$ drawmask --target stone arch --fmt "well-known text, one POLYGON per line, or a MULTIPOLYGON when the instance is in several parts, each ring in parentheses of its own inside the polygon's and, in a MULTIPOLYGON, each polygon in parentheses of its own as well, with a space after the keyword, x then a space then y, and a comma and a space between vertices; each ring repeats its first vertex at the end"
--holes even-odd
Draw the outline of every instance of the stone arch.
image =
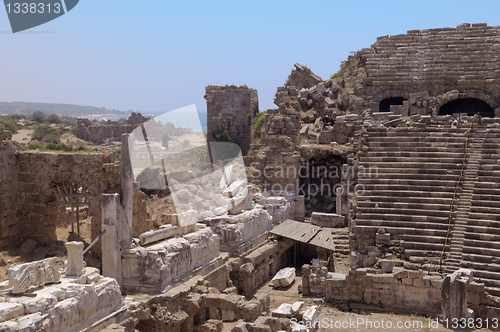
POLYGON ((390 106, 395 105, 403 105, 403 102, 407 100, 406 98, 399 96, 395 97, 389 97, 381 100, 379 104, 379 112, 389 112, 390 110, 390 106))
MULTIPOLYGON (((472 99, 476 100, 476 102, 481 104, 488 110, 484 116, 494 117, 494 110, 500 106, 500 104, 498 100, 490 95, 482 91, 463 91, 453 90, 447 92, 436 99, 435 108, 433 108, 433 116, 441 115, 441 108, 445 105, 455 100, 459 100, 472 99), (486 104, 492 109, 491 111, 482 103, 486 104)), ((458 113, 469 113, 467 112, 455 112, 458 113)), ((474 112, 472 111, 472 115, 478 112, 474 112)))
POLYGON ((439 108, 438 115, 451 115, 455 113, 465 113, 469 116, 472 116, 478 112, 479 112, 482 117, 494 117, 495 115, 494 109, 487 103, 481 99, 475 98, 458 98, 460 99, 455 99, 444 104, 439 108))
MULTIPOLYGON (((389 90, 387 91, 382 91, 376 95, 370 104, 373 112, 382 112, 384 111, 380 109, 380 105, 385 101, 383 100, 393 100, 401 98, 404 100, 408 100, 409 99, 409 95, 408 91, 402 90, 389 90)), ((403 105, 402 104, 396 103, 392 105, 403 105)), ((387 111, 391 110, 390 109, 390 103, 389 105, 389 109, 385 110, 387 111)))

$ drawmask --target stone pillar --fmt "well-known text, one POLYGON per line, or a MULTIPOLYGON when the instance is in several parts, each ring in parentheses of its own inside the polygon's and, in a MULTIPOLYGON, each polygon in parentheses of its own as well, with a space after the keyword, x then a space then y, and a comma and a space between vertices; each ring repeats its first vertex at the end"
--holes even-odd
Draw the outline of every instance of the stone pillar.
POLYGON ((81 242, 75 241, 65 243, 67 251, 67 263, 66 276, 79 276, 84 273, 83 254, 83 250, 84 244, 81 242))
POLYGON ((121 251, 120 237, 128 232, 130 235, 130 230, 127 223, 123 217, 123 209, 120 203, 120 198, 118 194, 102 194, 102 218, 101 229, 105 232, 102 237, 102 276, 109 277, 116 279, 119 284, 122 284, 121 251))
POLYGON ((304 219, 305 215, 305 200, 303 195, 296 195, 294 199, 295 202, 294 207, 294 214, 295 220, 297 220, 301 221, 304 219))
POLYGON ((124 232, 120 235, 120 240, 123 241, 123 248, 128 248, 132 242, 132 227, 133 205, 133 172, 131 160, 132 156, 131 151, 134 141, 134 134, 123 134, 122 137, 120 170, 121 176, 121 188, 122 192, 121 197, 121 204, 123 207, 125 220, 128 225, 128 229, 122 228, 120 229, 124 232))
POLYGON ((341 187, 337 187, 339 188, 336 188, 336 214, 341 215, 342 215, 342 191, 343 191, 341 187))
POLYGON ((473 279, 473 274, 471 270, 465 269, 459 269, 452 274, 445 277, 442 284, 441 295, 442 293, 441 306, 443 319, 447 319, 450 321, 455 318, 459 320, 473 318, 473 311, 467 308, 467 285, 471 283, 473 279))

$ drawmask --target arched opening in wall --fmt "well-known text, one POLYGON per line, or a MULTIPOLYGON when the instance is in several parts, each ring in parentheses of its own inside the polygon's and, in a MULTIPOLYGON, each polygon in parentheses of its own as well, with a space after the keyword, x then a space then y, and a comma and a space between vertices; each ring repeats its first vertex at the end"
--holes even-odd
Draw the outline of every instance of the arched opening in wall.
POLYGON ((465 113, 469 116, 472 116, 479 112, 482 117, 494 117, 495 115, 493 108, 487 103, 482 100, 475 98, 464 98, 453 100, 441 106, 438 115, 452 115, 458 113, 465 113))
POLYGON ((300 167, 299 171, 300 183, 299 194, 304 195, 305 201, 306 215, 310 215, 314 212, 336 213, 336 195, 335 191, 340 185, 342 170, 342 165, 346 162, 344 158, 326 153, 322 153, 309 159, 305 164, 300 167))
POLYGON ((380 102, 379 107, 379 112, 389 112, 390 110, 390 106, 393 105, 403 105, 403 102, 407 100, 406 99, 402 97, 391 97, 384 99, 380 102))

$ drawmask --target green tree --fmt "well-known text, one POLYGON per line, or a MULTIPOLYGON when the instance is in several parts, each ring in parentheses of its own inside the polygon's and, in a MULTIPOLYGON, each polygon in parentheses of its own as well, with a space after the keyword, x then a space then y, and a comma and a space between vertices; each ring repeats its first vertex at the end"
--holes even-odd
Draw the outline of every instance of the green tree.
POLYGON ((33 134, 33 139, 37 139, 40 140, 46 135, 55 135, 59 137, 61 135, 58 129, 50 126, 48 125, 39 125, 35 130, 33 134))
POLYGON ((224 124, 224 123, 220 122, 217 131, 212 133, 212 141, 215 142, 233 142, 233 141, 228 130, 224 124))
POLYGON ((252 120, 253 129, 254 133, 254 137, 260 138, 261 134, 261 131, 262 127, 265 123, 265 116, 267 112, 260 112, 262 113, 257 113, 252 120))
POLYGON ((61 123, 62 122, 58 115, 54 114, 50 114, 45 121, 46 123, 57 124, 61 123))
POLYGON ((18 130, 17 122, 18 121, 14 119, 9 117, 0 117, 0 124, 4 125, 5 129, 10 131, 13 133, 11 134, 16 134, 18 130))
POLYGON ((44 123, 46 115, 41 111, 35 111, 32 116, 31 119, 33 121, 40 123, 44 123))
POLYGON ((169 133, 164 133, 162 137, 162 146, 166 148, 168 151, 168 144, 170 140, 170 138, 168 134, 169 133))

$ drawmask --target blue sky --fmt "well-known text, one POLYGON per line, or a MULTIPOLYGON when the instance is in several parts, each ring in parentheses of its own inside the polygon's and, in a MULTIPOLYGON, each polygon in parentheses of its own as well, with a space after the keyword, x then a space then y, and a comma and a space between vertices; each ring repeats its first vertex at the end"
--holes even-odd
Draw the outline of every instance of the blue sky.
POLYGON ((5 10, 0 9, 0 101, 19 101, 65 103, 148 112, 164 112, 193 104, 201 111, 205 110, 204 89, 206 85, 245 84, 258 90, 261 110, 273 107, 272 100, 277 87, 284 83, 295 62, 306 65, 324 79, 338 70, 340 61, 346 59, 350 52, 372 45, 378 36, 404 33, 408 30, 442 27, 452 27, 465 22, 473 23, 486 22, 490 25, 500 25, 500 1, 493 0, 485 1, 325 1, 177 1, 82 0, 71 12, 51 22, 18 34, 12 34, 5 10))

